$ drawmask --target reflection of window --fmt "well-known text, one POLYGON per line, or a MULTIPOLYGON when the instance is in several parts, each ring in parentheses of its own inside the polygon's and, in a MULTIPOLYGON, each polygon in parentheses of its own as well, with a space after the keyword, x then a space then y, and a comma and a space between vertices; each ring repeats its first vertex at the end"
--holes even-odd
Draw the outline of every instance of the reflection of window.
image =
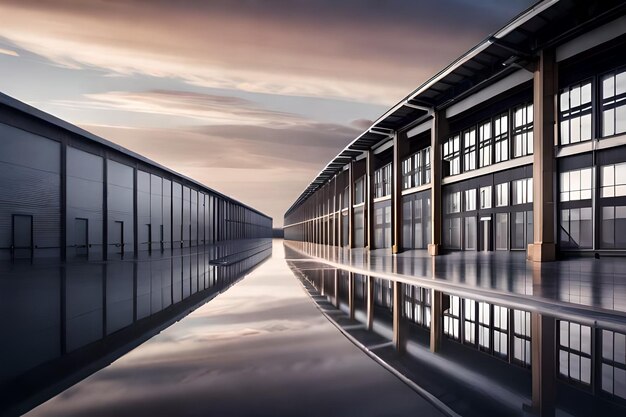
POLYGON ((506 358, 508 355, 508 308, 495 305, 493 307, 493 325, 494 329, 493 336, 493 350, 495 355, 506 358))
POLYGON ((560 202, 580 200, 590 199, 592 194, 592 171, 590 167, 586 169, 576 170, 561 173, 560 178, 560 202))
POLYGON ((508 160, 509 158, 508 131, 508 113, 504 113, 494 118, 494 132, 495 154, 495 163, 508 160))
POLYGON ((592 108, 591 81, 574 85, 563 90, 560 94, 560 144, 564 145, 583 141, 590 140, 592 136, 592 108))
POLYGON ((602 123, 602 136, 609 136, 626 132, 626 70, 622 69, 606 75, 602 78, 602 101, 601 105, 602 123))
POLYGON ((476 301, 469 299, 463 299, 464 311, 464 316, 463 320, 464 324, 464 342, 471 344, 476 344, 476 301))
POLYGON ((608 393, 626 400, 626 335, 624 334, 607 330, 602 330, 602 349, 601 360, 602 364, 601 369, 601 386, 602 390, 608 393))
POLYGON ((484 167, 492 164, 492 141, 491 122, 487 121, 478 126, 479 142, 479 167, 484 167))
POLYGON ((531 203, 533 200, 533 187, 532 178, 528 178, 517 180, 512 182, 512 205, 531 203))
POLYGON ((415 323, 424 327, 429 328, 431 319, 430 314, 430 304, 431 306, 430 297, 431 293, 429 289, 427 289, 407 284, 403 284, 404 290, 404 299, 405 301, 403 315, 415 323))
POLYGON ((491 208, 492 203, 491 198, 492 188, 491 186, 487 186, 485 187, 481 187, 480 190, 480 208, 482 209, 486 209, 491 208))
POLYGON ((476 168, 476 130, 473 128, 463 132, 463 147, 464 161, 463 170, 466 172, 472 170, 476 168))
POLYGON ((583 383, 589 385, 591 382, 591 327, 582 325, 575 323, 561 320, 559 323, 559 373, 561 377, 583 383))
POLYGON ((513 357, 515 361, 524 365, 531 365, 531 314, 528 312, 517 310, 513 310, 513 357))
POLYGON ((626 163, 621 163, 621 164, 601 166, 601 197, 611 197, 626 196, 626 163))
POLYGON ((508 204, 508 183, 502 183, 496 185, 496 207, 507 206, 508 204))
POLYGON ((450 307, 443 312, 444 326, 444 334, 448 335, 451 339, 459 340, 460 336, 459 334, 460 318, 460 299, 458 296, 450 295, 450 307))
POLYGON ((513 112, 513 123, 514 121, 513 132, 514 157, 518 157, 534 153, 533 152, 533 104, 525 105, 515 108, 513 112))
POLYGON ((465 207, 465 211, 469 211, 476 210, 476 189, 472 189, 464 191, 465 207))
POLYGON ((448 175, 455 175, 460 173, 460 139, 459 135, 455 135, 445 142, 443 146, 443 159, 449 163, 448 175))
POLYGON ((561 209, 560 246, 566 248, 591 248, 593 243, 592 211, 591 207, 585 207, 581 208, 561 209))

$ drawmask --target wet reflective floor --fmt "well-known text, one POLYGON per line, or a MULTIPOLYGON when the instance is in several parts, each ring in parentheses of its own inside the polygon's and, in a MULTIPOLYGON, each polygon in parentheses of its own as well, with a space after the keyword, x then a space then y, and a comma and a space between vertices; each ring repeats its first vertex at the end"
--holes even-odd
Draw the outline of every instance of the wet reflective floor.
POLYGON ((288 267, 285 261, 282 241, 274 240, 271 256, 233 286, 126 354, 32 410, 28 415, 39 416, 111 416, 165 415, 274 416, 341 416, 441 415, 432 405, 392 374, 375 362, 347 339, 322 315, 288 267))

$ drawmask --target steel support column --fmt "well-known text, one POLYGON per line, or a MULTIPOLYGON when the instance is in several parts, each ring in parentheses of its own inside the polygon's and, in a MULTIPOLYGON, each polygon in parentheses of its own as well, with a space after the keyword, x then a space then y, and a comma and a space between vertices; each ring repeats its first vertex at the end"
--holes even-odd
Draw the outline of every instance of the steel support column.
POLYGON ((365 234, 366 240, 365 245, 368 250, 374 249, 374 205, 373 201, 375 193, 374 192, 374 154, 372 150, 368 150, 366 157, 366 193, 365 228, 366 226, 365 234))
POLYGON ((536 262, 551 261, 555 260, 556 254, 556 224, 555 182, 556 164, 554 151, 556 122, 556 100, 558 89, 558 73, 554 49, 540 51, 539 59, 534 72, 533 90, 534 100, 533 148, 533 215, 534 243, 528 245, 528 258, 536 262))
POLYGON ((449 128, 444 111, 434 112, 431 133, 431 228, 431 240, 428 246, 428 251, 431 256, 439 255, 442 244, 442 215, 443 211, 442 196, 442 176, 443 178, 441 144, 448 135, 449 128))
POLYGON ((392 164, 393 174, 391 200, 392 204, 392 253, 399 253, 403 250, 402 245, 403 238, 402 233, 403 214, 402 209, 402 158, 406 156, 408 146, 408 142, 405 133, 401 133, 395 132, 393 140, 393 162, 392 164))

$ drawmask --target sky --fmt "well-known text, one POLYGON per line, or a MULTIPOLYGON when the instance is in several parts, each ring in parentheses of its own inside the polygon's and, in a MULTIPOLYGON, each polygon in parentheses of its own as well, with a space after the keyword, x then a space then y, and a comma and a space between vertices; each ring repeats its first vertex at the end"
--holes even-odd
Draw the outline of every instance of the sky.
POLYGON ((0 91, 134 151, 272 216, 275 226, 282 226, 284 213, 326 163, 390 107, 444 67, 535 2, 529 0, 209 0, 0 0, 0 91))

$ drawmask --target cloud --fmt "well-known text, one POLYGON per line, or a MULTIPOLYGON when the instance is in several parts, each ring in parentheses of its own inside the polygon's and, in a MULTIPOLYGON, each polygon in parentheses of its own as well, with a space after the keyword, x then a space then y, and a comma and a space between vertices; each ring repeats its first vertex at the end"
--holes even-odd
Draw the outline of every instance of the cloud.
POLYGON ((245 125, 220 125, 188 126, 184 128, 133 128, 93 125, 83 125, 82 127, 177 171, 221 192, 250 205, 273 217, 275 226, 281 226, 284 212, 328 161, 352 140, 361 131, 351 127, 335 124, 308 121, 297 124, 277 126, 245 125))
POLYGON ((104 2, 6 0, 0 7, 0 35, 19 47, 45 57, 55 64, 70 68, 89 68, 102 70, 106 74, 126 75, 137 74, 180 79, 195 85, 274 94, 323 97, 391 104, 483 37, 519 9, 520 3, 507 7, 493 7, 489 12, 465 1, 452 1, 452 5, 441 2, 406 1, 375 2, 337 1, 297 2, 283 0, 270 2, 192 1, 183 3, 166 1, 104 2))
POLYGON ((151 90, 153 91, 136 92, 114 91, 95 94, 85 94, 86 100, 57 100, 54 104, 82 109, 103 110, 116 110, 126 112, 134 112, 177 117, 188 119, 208 125, 222 125, 226 124, 249 125, 290 125, 303 122, 303 118, 292 113, 271 110, 265 109, 250 100, 231 96, 172 90, 151 90))
POLYGON ((20 55, 15 51, 11 50, 2 48, 0 48, 0 54, 5 55, 17 57, 20 55))

